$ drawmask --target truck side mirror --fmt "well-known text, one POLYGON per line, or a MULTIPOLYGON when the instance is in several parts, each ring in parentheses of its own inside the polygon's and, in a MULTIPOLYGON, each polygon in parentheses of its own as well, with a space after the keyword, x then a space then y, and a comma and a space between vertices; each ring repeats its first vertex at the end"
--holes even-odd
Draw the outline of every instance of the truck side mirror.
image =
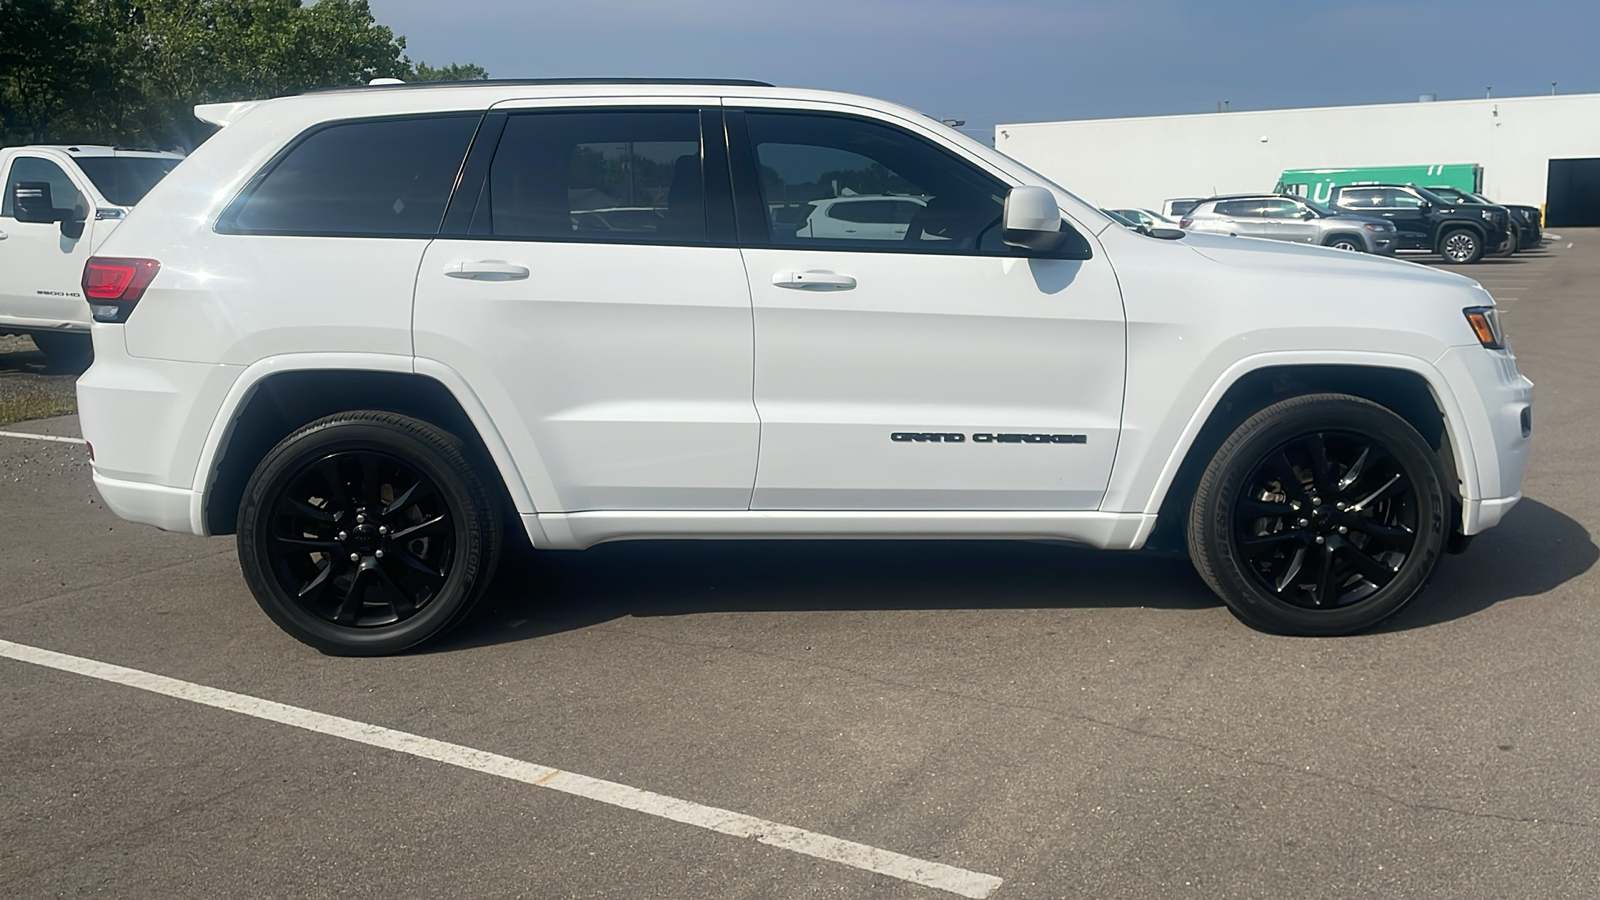
POLYGON ((61 234, 65 237, 75 241, 82 238, 85 230, 88 217, 87 209, 81 204, 76 206, 70 212, 62 210, 55 211, 59 217, 61 234))
POLYGON ((51 187, 48 182, 30 182, 18 181, 13 184, 11 198, 14 215, 19 222, 44 224, 60 221, 62 217, 61 213, 54 208, 51 187))

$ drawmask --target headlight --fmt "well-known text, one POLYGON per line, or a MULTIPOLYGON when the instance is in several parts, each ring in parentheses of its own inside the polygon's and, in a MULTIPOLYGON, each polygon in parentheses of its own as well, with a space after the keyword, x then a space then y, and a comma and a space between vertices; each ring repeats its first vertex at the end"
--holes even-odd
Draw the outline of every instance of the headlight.
POLYGON ((1395 230, 1394 225, 1387 223, 1364 223, 1364 228, 1370 231, 1377 232, 1389 232, 1395 230))
POLYGON ((1495 217, 1493 212, 1490 210, 1481 210, 1480 214, 1483 219, 1492 221, 1495 217))
POLYGON ((1485 348, 1498 350, 1505 348, 1505 339, 1496 307, 1470 307, 1462 310, 1476 337, 1485 348))

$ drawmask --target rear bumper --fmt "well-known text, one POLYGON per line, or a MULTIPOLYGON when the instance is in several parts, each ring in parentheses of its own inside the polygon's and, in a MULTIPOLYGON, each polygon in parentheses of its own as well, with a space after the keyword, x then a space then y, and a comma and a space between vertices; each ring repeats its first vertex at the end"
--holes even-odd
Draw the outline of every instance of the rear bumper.
POLYGON ((191 490, 110 478, 95 470, 93 477, 94 484, 109 509, 123 519, 155 526, 164 530, 187 533, 202 533, 199 524, 194 521, 192 513, 198 506, 196 494, 191 490))

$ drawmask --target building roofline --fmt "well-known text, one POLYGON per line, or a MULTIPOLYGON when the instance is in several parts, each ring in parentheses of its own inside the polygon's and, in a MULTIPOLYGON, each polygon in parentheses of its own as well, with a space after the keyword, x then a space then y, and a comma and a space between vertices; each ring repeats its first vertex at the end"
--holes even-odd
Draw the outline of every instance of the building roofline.
POLYGON ((1566 94, 1545 94, 1429 101, 1403 101, 1369 104, 1350 104, 1308 107, 1287 107, 1256 110, 1163 114, 1140 116, 1121 116, 1024 122, 998 123, 995 128, 1015 128, 1052 125, 1133 121, 1192 119, 1220 117, 1249 117, 1291 112, 1315 112, 1335 110, 1425 107, 1464 104, 1494 104, 1512 102, 1544 102, 1570 100, 1581 98, 1600 99, 1600 93, 1570 93, 1566 94))

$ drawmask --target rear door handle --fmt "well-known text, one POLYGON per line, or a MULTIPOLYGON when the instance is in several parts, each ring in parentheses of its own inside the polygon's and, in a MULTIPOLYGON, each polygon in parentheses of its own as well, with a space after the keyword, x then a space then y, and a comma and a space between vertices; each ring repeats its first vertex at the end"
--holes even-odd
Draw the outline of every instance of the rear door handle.
POLYGON ((823 270, 778 272, 772 276, 772 285, 794 289, 824 291, 855 289, 857 282, 854 277, 823 270))
POLYGON ((517 280, 527 278, 531 271, 526 267, 509 263, 503 260, 482 260, 478 261, 453 263, 445 268, 444 274, 450 277, 476 280, 495 281, 517 280))

